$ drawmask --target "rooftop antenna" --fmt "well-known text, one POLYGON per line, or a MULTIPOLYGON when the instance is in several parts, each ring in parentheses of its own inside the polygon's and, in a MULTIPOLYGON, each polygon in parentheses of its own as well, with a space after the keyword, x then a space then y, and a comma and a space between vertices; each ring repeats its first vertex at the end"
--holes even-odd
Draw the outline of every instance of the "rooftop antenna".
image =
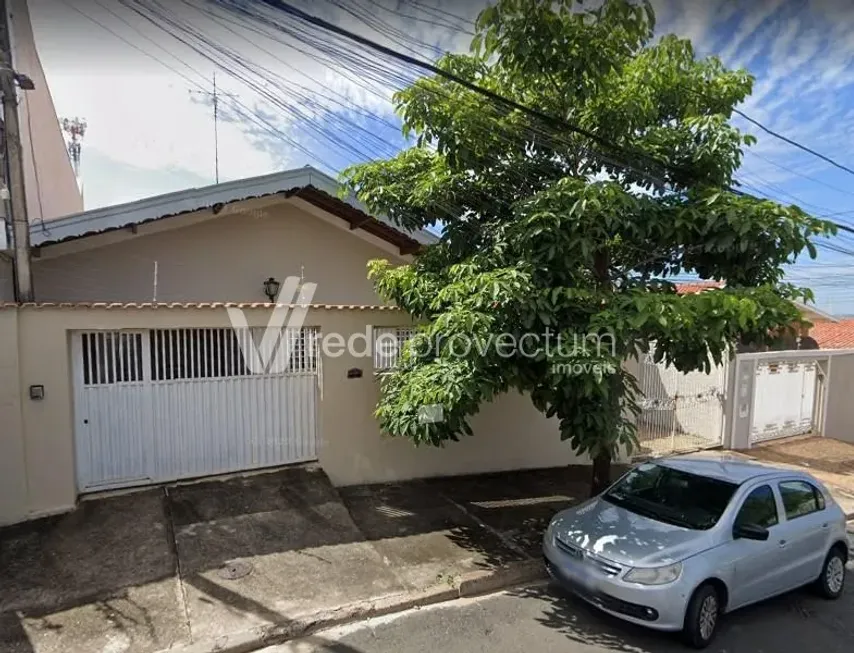
POLYGON ((216 74, 214 71, 212 85, 212 92, 195 90, 189 90, 190 93, 212 98, 213 111, 215 158, 215 178, 217 185, 219 182, 218 138, 218 103, 221 96, 236 98, 237 96, 233 94, 217 92, 216 74))
POLYGON ((64 118, 62 121, 62 130, 69 135, 68 151, 74 171, 75 177, 80 181, 80 164, 82 147, 81 142, 86 133, 87 125, 86 120, 75 117, 72 119, 64 118))

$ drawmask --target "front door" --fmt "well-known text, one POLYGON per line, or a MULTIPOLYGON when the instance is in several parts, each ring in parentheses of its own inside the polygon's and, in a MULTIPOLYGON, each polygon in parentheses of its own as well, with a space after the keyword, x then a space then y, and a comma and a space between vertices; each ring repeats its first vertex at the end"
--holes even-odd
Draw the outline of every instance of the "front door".
POLYGON ((729 603, 732 609, 758 601, 783 591, 786 583, 785 575, 781 569, 785 563, 786 550, 780 546, 782 525, 779 518, 777 502, 771 486, 763 485, 753 490, 744 500, 735 520, 735 524, 750 524, 768 529, 770 537, 765 541, 742 539, 734 539, 729 545, 731 552, 730 559, 734 560, 734 581, 729 603))
POLYGON ((780 533, 786 550, 786 577, 789 581, 788 589, 800 586, 815 580, 819 575, 829 547, 829 522, 822 493, 810 483, 802 480, 793 479, 779 482, 776 486, 781 498, 785 517, 780 533))

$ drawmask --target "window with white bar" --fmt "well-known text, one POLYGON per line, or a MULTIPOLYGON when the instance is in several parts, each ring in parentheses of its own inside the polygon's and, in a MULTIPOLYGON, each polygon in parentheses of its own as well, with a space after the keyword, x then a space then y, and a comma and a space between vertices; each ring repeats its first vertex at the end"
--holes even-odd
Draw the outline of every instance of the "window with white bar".
POLYGON ((386 371, 395 367, 402 353, 405 343, 412 339, 416 330, 412 327, 373 327, 374 343, 374 367, 376 371, 386 371))

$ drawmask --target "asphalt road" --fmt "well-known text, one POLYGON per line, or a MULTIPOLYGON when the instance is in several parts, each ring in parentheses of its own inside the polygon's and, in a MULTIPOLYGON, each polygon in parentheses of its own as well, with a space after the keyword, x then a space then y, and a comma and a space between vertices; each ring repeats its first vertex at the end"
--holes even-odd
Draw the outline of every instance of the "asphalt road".
MULTIPOLYGON (((481 598, 456 601, 327 631, 314 637, 266 649, 264 653, 451 653, 518 653, 524 651, 572 653, 596 653, 610 651, 625 653, 657 653, 663 651, 688 651, 675 635, 657 633, 608 617, 550 584, 514 590, 481 598)), ((849 583, 843 597, 836 602, 822 600, 805 588, 725 616, 716 641, 706 650, 719 653, 851 653, 854 649, 854 564, 849 563, 849 583)))

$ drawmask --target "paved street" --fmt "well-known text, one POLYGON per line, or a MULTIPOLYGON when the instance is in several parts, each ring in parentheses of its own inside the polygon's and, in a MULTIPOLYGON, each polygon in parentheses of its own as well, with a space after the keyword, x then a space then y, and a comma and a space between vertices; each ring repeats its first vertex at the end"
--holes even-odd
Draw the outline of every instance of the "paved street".
MULTIPOLYGON (((397 653, 431 651, 446 653, 473 653, 480 650, 495 653, 516 653, 524 651, 571 653, 617 651, 624 653, 650 653, 662 651, 686 651, 676 636, 656 633, 626 624, 602 614, 578 600, 567 596, 553 586, 542 585, 475 599, 467 599, 328 631, 311 638, 265 649, 263 653, 397 653)), ((718 653, 799 653, 807 651, 850 653, 854 648, 854 585, 852 581, 841 601, 827 602, 813 595, 807 590, 800 590, 727 616, 717 639, 708 651, 718 653)), ((849 564, 849 573, 854 572, 854 565, 849 564)))

